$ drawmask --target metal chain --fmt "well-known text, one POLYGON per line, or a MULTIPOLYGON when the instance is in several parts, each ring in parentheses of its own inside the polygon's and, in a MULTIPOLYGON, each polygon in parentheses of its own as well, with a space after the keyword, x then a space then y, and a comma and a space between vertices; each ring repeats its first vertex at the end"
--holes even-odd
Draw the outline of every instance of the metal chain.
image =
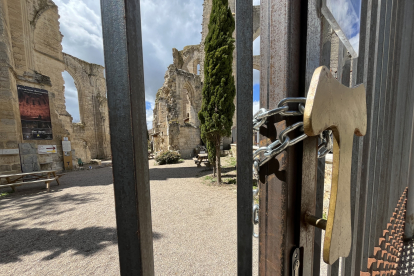
MULTIPOLYGON (((297 129, 303 132, 303 122, 299 122, 288 127, 280 133, 278 139, 266 147, 262 147, 256 150, 253 154, 253 176, 255 180, 259 180, 259 173, 260 167, 289 147, 301 141, 305 140, 308 136, 304 133, 293 139, 287 136, 289 133, 297 129), (258 158, 263 153, 263 159, 258 158)), ((267 110, 265 108, 261 108, 254 116, 253 123, 253 131, 259 131, 260 127, 265 123, 268 117, 278 114, 285 116, 302 116, 305 108, 306 98, 286 98, 279 102, 277 109, 267 110), (298 103, 298 110, 294 111, 289 109, 288 103, 298 103)), ((325 130, 320 135, 321 142, 318 146, 318 158, 323 158, 333 149, 333 135, 331 130, 325 130)), ((253 204, 253 211, 252 222, 254 226, 259 223, 259 204, 253 204)), ((259 195, 259 187, 255 190, 253 190, 253 198, 259 195)), ((253 235, 256 239, 260 236, 253 231, 253 235)))

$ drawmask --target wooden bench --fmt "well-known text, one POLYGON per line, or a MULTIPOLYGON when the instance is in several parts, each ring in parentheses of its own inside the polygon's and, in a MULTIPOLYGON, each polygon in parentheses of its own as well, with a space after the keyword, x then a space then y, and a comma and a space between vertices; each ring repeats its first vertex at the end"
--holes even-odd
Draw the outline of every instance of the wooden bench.
POLYGON ((50 189, 50 183, 55 180, 59 186, 60 184, 58 179, 65 174, 59 174, 55 171, 51 170, 52 171, 41 171, 25 173, 14 174, 6 175, 0 175, 0 180, 5 179, 7 183, 5 184, 0 184, 0 187, 0 188, 9 187, 15 192, 15 187, 27 184, 41 183, 44 182, 49 193, 50 189))
POLYGON ((200 167, 201 165, 201 163, 203 163, 207 166, 211 165, 210 164, 210 162, 208 160, 208 154, 206 153, 201 153, 199 154, 194 158, 193 159, 197 165, 197 167, 200 167))

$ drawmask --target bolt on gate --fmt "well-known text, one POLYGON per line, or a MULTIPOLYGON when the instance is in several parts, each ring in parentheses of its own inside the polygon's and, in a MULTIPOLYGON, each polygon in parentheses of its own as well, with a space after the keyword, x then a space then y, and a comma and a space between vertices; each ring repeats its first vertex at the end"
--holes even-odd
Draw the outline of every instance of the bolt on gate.
MULTIPOLYGON (((260 111, 252 117, 253 49, 251 39, 253 35, 253 0, 236 0, 237 83, 237 111, 237 125, 242 126, 253 122, 252 127, 237 127, 237 211, 238 275, 252 275, 252 248, 253 224, 259 223, 259 275, 321 275, 321 257, 330 264, 327 269, 327 275, 376 275, 380 272, 396 275, 402 244, 405 221, 405 238, 412 238, 414 233, 413 208, 409 209, 405 220, 407 201, 414 196, 407 191, 414 179, 412 158, 414 95, 414 78, 413 25, 414 3, 410 0, 361 0, 359 51, 357 58, 339 30, 337 22, 327 11, 327 0, 261 0, 261 62, 260 111), (332 146, 334 151, 334 165, 339 167, 338 182, 334 179, 338 200, 331 199, 327 221, 322 218, 325 163, 323 158, 332 146), (349 136, 349 126, 346 131, 349 142, 345 148, 345 134, 337 124, 338 118, 347 123, 350 116, 361 119, 362 125, 353 125, 363 137, 349 136), (252 210, 252 178, 258 179, 259 205, 252 210), (253 125, 260 135, 260 149, 252 156, 253 125), (328 93, 338 90, 325 105, 316 100, 321 91, 328 93), (341 229, 351 229, 344 237, 341 229), (326 124, 318 129, 314 123, 326 124), (346 93, 346 100, 337 102, 346 93), (349 180, 341 183, 344 174, 349 180), (326 229, 325 243, 321 238, 326 229), (324 106, 331 113, 324 114, 324 106), (348 161, 350 166, 340 169, 348 161), (346 192, 341 190, 347 184, 346 192), (327 121, 321 122, 323 115, 327 121)), ((140 11, 140 2, 136 0, 101 0, 104 44, 107 80, 118 238, 121 275, 153 275, 152 231, 148 165, 146 147, 145 96, 140 11)))

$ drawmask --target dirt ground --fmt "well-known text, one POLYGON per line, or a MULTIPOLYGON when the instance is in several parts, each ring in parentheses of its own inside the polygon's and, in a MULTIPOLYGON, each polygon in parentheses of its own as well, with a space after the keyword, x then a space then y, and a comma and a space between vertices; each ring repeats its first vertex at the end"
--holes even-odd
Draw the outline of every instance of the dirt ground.
MULTIPOLYGON (((52 184, 50 193, 46 192, 44 185, 38 184, 18 187, 16 193, 4 194, 7 190, 0 190, 0 275, 119 275, 118 253, 111 167, 107 167, 68 173, 61 180, 61 185, 52 184)), ((232 184, 215 185, 209 176, 211 172, 204 167, 197 168, 192 160, 172 165, 156 166, 154 161, 150 159, 150 165, 155 271, 156 275, 235 275, 237 262, 236 225, 236 185, 232 184)), ((231 168, 233 160, 228 159, 226 164, 231 167, 224 170, 225 175, 224 182, 234 183, 235 171, 231 168)), ((257 263, 258 241, 254 239, 254 271, 257 276, 257 263)))

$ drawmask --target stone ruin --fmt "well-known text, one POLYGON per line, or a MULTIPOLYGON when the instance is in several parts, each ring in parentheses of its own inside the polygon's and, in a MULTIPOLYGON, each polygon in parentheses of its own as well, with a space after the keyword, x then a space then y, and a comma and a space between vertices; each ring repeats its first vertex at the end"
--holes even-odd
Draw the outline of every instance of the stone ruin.
MULTIPOLYGON (((59 29, 59 20, 58 8, 52 0, 1 0, 0 5, 0 173, 53 169, 59 170, 63 169, 63 161, 62 138, 68 136, 71 140, 72 158, 75 165, 77 158, 81 158, 83 162, 88 162, 93 158, 103 159, 111 156, 106 88, 103 66, 91 64, 62 52, 62 35, 59 29), (48 94, 50 117, 53 138, 48 140, 41 140, 23 139, 21 116, 19 107, 18 85, 36 89, 46 90, 48 94), (66 111, 64 81, 62 74, 65 70, 73 77, 78 92, 80 116, 81 122, 73 123, 73 117, 66 111), (38 146, 57 145, 56 153, 46 154, 37 154, 38 146), (30 159, 22 153, 31 153, 30 159)), ((33 101, 33 106, 40 105, 47 102, 33 101)))
MULTIPOLYGON (((181 52, 173 48, 173 64, 170 65, 165 75, 165 81, 162 87, 157 91, 153 115, 153 128, 150 134, 153 138, 154 150, 156 152, 167 150, 179 151, 183 158, 188 158, 194 156, 196 146, 202 144, 198 117, 198 113, 201 109, 202 99, 202 89, 204 77, 204 42, 208 33, 208 26, 212 4, 212 0, 205 0, 203 6, 202 40, 199 45, 186 46, 181 52)), ((260 6, 254 6, 253 41, 260 36, 260 6)), ((222 140, 222 149, 229 149, 231 143, 235 143, 236 113, 233 119, 233 137, 224 137, 222 140)), ((254 69, 260 70, 260 56, 254 56, 254 69)), ((236 54, 237 50, 235 48, 233 62, 233 73, 236 79, 236 54)), ((235 0, 229 0, 229 5, 234 15, 235 9, 235 0)))

